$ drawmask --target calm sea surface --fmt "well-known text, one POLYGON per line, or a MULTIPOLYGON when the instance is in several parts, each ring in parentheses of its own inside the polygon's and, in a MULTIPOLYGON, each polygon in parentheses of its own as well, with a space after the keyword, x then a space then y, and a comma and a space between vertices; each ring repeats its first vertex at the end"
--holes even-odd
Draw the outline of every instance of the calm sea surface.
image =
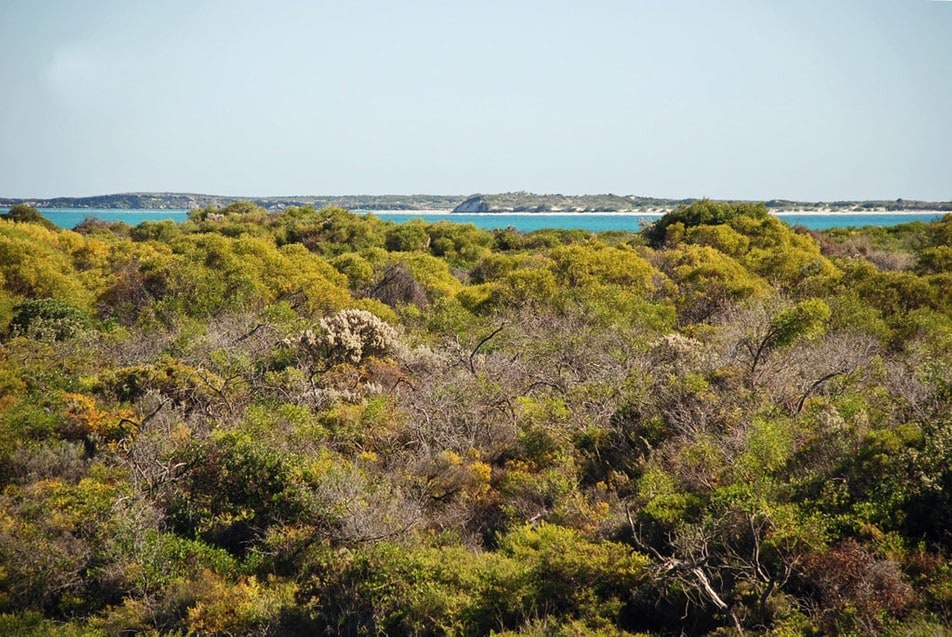
MULTIPOLYGON (((594 231, 638 231, 642 226, 660 218, 660 214, 601 214, 591 213, 557 214, 520 213, 514 214, 494 213, 472 214, 460 214, 425 212, 372 212, 376 217, 400 223, 413 219, 423 219, 427 221, 449 220, 460 223, 471 223, 481 228, 492 229, 511 227, 524 232, 546 228, 579 229, 594 231)), ((779 214, 779 218, 792 225, 797 224, 816 230, 838 227, 889 226, 912 221, 928 222, 940 218, 942 213, 888 214, 857 214, 838 213, 834 214, 779 214)), ((46 209, 41 209, 43 214, 60 227, 71 229, 88 217, 94 217, 106 221, 122 221, 132 226, 146 221, 172 220, 178 223, 187 219, 187 210, 46 209)))
MULTIPOLYGON (((428 221, 449 220, 460 223, 472 223, 478 227, 490 229, 511 227, 525 232, 547 228, 578 229, 593 231, 637 231, 662 216, 661 214, 620 213, 610 214, 584 213, 566 214, 542 214, 532 213, 510 214, 493 213, 471 214, 384 213, 373 213, 380 218, 400 222, 419 217, 428 221)), ((814 230, 820 230, 837 227, 887 226, 916 221, 930 222, 941 217, 942 213, 912 214, 840 214, 778 214, 780 219, 792 225, 801 225, 814 230)))

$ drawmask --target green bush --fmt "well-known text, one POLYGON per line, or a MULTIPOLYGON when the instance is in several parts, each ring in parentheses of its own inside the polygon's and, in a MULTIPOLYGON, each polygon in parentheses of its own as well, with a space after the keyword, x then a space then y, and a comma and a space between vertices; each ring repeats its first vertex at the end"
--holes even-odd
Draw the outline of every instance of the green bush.
POLYGON ((22 336, 42 340, 62 341, 78 334, 90 325, 89 317, 81 310, 63 301, 53 298, 30 299, 13 306, 14 315, 8 328, 8 333, 10 337, 22 336))

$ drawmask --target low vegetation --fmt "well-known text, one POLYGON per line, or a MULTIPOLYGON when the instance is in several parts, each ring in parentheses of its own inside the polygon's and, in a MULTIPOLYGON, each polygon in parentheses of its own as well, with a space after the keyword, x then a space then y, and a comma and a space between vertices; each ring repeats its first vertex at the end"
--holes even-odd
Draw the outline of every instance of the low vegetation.
POLYGON ((757 205, 700 201, 679 208, 642 234, 489 230, 443 222, 395 225, 335 208, 292 208, 275 215, 248 203, 194 210, 185 223, 85 224, 59 231, 21 207, 0 222, 0 634, 33 635, 371 635, 942 634, 952 620, 952 214, 935 223, 817 233, 788 227, 757 205))

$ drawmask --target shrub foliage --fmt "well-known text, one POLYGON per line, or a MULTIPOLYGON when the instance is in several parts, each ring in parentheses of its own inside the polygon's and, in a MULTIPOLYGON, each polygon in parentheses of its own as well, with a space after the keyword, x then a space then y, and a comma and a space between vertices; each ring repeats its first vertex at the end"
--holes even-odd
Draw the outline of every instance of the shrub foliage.
POLYGON ((442 222, 397 225, 338 209, 293 208, 276 215, 247 203, 194 211, 183 224, 85 224, 75 232, 55 229, 31 209, 15 209, 0 221, 0 632, 7 634, 477 635, 774 634, 941 634, 952 626, 952 342, 951 215, 933 224, 810 233, 785 226, 759 204, 698 201, 666 216, 641 234, 496 231, 442 222))

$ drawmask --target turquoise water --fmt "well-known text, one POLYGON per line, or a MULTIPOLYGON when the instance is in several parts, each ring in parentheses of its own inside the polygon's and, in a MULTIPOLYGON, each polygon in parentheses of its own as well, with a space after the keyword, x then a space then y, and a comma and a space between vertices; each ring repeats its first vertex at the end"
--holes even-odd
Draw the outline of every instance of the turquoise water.
MULTIPOLYGON (((433 222, 443 220, 473 224, 480 228, 491 229, 511 227, 524 232, 546 228, 581 229, 595 232, 602 231, 637 231, 658 218, 660 214, 607 214, 587 213, 565 214, 538 214, 530 213, 508 214, 499 213, 463 214, 424 212, 373 212, 376 217, 400 223, 413 219, 422 219, 433 222)), ((888 214, 836 213, 832 214, 779 214, 779 218, 792 225, 797 224, 816 230, 838 227, 889 226, 914 221, 928 222, 940 218, 942 213, 888 214)), ((168 219, 179 222, 187 219, 187 210, 48 209, 42 209, 42 213, 57 225, 64 228, 73 228, 89 216, 106 221, 122 221, 132 226, 146 221, 156 221, 168 219)))
POLYGON ((124 222, 130 225, 134 226, 146 221, 158 221, 170 219, 178 223, 187 219, 187 210, 157 210, 153 209, 143 210, 93 209, 41 209, 41 214, 61 228, 73 228, 85 219, 94 217, 106 222, 124 222))
POLYGON ((791 225, 800 225, 813 230, 822 230, 839 227, 892 226, 914 221, 931 222, 941 218, 945 213, 917 213, 895 214, 888 213, 870 214, 859 213, 855 214, 840 213, 836 214, 810 215, 790 213, 776 215, 782 220, 791 225))
POLYGON ((555 214, 524 213, 518 214, 492 213, 454 213, 407 213, 373 212, 374 215, 382 219, 402 223, 411 219, 423 219, 430 222, 445 220, 461 223, 468 223, 484 229, 503 229, 509 227, 525 232, 549 228, 568 229, 581 229, 595 232, 620 230, 635 232, 639 231, 643 224, 647 226, 662 215, 656 214, 599 214, 595 213, 555 214))
MULTIPOLYGON (((446 219, 461 223, 471 223, 481 228, 492 229, 511 227, 526 232, 547 228, 578 229, 593 231, 637 231, 659 218, 662 214, 630 213, 601 214, 593 213, 558 214, 535 214, 531 213, 513 214, 489 213, 476 214, 420 213, 375 213, 379 218, 400 222, 415 218, 433 222, 446 219)), ((778 218, 792 225, 801 225, 813 230, 821 230, 838 227, 889 226, 915 221, 929 222, 941 217, 942 213, 910 214, 838 214, 777 214, 778 218)))

